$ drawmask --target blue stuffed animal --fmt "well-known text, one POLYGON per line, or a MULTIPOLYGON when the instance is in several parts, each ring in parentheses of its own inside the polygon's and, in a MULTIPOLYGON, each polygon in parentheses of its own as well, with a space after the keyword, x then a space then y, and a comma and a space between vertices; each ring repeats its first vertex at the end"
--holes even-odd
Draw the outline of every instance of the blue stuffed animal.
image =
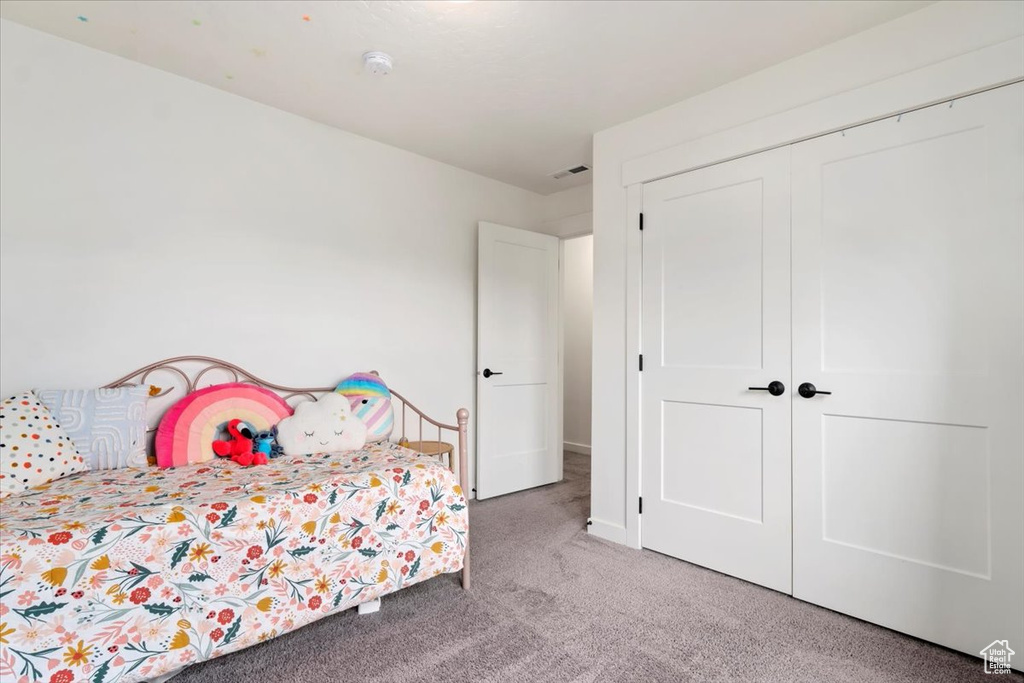
POLYGON ((262 453, 269 459, 277 458, 283 454, 283 449, 277 444, 276 437, 276 426, 271 430, 256 433, 253 439, 253 448, 254 452, 262 453))

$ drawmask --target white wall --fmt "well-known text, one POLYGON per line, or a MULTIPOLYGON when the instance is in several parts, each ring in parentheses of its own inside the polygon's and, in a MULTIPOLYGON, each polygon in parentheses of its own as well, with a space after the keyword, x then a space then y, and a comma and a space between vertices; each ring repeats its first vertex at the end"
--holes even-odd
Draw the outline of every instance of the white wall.
MULTIPOLYGON (((627 257, 631 232, 636 230, 635 217, 630 215, 622 167, 628 161, 721 132, 901 74, 1024 35, 1024 3, 996 2, 942 2, 651 114, 596 134, 594 141, 594 289, 592 511, 591 532, 608 539, 635 545, 639 543, 635 490, 627 490, 626 402, 628 373, 636 372, 636 358, 627 347, 627 287, 627 257)), ((1024 55, 1017 55, 1013 69, 1024 63, 1024 55)), ((757 131, 761 123, 753 123, 746 132, 757 131)))
POLYGON ((538 231, 564 238, 575 237, 592 233, 592 199, 593 189, 591 185, 572 188, 545 196, 541 206, 541 224, 538 231))
POLYGON ((563 376, 563 436, 565 449, 590 455, 591 435, 592 373, 591 369, 593 284, 593 236, 587 236, 565 240, 563 244, 563 321, 564 367, 563 376))
POLYGON ((179 354, 205 354, 231 360, 271 381, 296 385, 327 385, 353 371, 374 369, 432 415, 454 421, 457 408, 475 406, 475 304, 477 220, 529 228, 540 224, 544 197, 326 126, 164 72, 0 20, 0 340, 0 390, 5 395, 28 387, 94 387, 146 363, 179 354))

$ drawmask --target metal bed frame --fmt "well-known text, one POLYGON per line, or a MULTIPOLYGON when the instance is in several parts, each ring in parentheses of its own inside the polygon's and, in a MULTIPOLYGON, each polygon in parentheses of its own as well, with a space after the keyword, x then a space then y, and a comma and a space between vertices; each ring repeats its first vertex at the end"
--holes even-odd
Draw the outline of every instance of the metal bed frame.
MULTIPOLYGON (((106 385, 106 389, 132 384, 150 384, 150 406, 147 411, 149 423, 148 433, 152 435, 166 409, 183 396, 205 386, 223 382, 245 382, 274 391, 290 403, 316 399, 318 395, 334 391, 334 387, 292 387, 271 383, 234 364, 216 358, 204 356, 180 356, 162 360, 140 368, 106 385), (150 378, 155 376, 169 378, 172 384, 167 387, 157 386, 150 378), (219 376, 226 377, 218 382, 214 380, 219 376)), ((457 434, 458 457, 446 465, 456 477, 468 501, 469 494, 467 430, 469 411, 463 407, 456 412, 457 425, 446 424, 433 419, 407 400, 404 396, 389 387, 394 401, 401 404, 401 439, 406 440, 407 414, 410 410, 418 419, 418 439, 423 441, 425 425, 437 429, 438 442, 442 442, 445 431, 457 434)), ((468 533, 461 579, 463 588, 470 589, 470 565, 468 533)))

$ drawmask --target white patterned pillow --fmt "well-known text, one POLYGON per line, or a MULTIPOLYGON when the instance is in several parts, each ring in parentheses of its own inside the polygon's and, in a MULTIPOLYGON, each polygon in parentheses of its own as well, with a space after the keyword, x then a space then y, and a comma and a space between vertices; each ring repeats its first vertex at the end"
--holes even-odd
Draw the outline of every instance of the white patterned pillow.
POLYGON ((0 498, 5 497, 68 475, 89 470, 66 433, 54 419, 50 412, 32 392, 26 392, 4 400, 0 406, 0 498))
POLYGON ((146 447, 146 409, 149 393, 148 386, 133 385, 112 389, 64 390, 36 390, 36 393, 70 437, 90 468, 100 470, 147 466, 146 447))

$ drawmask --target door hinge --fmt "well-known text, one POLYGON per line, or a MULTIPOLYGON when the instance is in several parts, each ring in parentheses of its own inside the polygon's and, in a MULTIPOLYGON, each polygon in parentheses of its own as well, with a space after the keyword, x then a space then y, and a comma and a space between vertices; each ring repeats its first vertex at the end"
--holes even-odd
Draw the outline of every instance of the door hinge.
POLYGON ((643 356, 641 353, 639 356, 639 371, 642 372, 643 370, 643 356))
POLYGON ((639 497, 639 514, 642 514, 643 510, 643 501, 642 497, 643 496, 639 497))
POLYGON ((639 213, 639 230, 643 232, 644 226, 644 215, 641 211, 641 213, 639 213))

